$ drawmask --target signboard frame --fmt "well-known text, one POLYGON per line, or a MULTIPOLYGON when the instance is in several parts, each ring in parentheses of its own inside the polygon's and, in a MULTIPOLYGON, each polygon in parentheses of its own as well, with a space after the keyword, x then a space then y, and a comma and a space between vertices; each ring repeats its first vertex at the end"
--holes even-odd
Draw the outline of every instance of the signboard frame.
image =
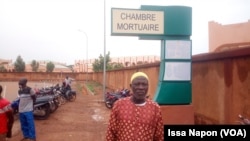
POLYGON ((191 79, 191 62, 165 62, 165 67, 164 76, 163 80, 166 81, 190 81, 191 79))
POLYGON ((164 35, 164 11, 147 10, 135 9, 111 8, 111 26, 112 24, 111 31, 111 35, 127 35, 131 36, 146 35, 164 35))
POLYGON ((165 40, 165 59, 191 59, 192 54, 191 49, 192 44, 191 40, 165 40))

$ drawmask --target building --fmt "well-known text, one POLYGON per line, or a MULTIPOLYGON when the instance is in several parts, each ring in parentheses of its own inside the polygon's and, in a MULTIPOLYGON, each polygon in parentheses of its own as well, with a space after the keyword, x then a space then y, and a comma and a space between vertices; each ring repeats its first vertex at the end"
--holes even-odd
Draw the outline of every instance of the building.
MULTIPOLYGON (((67 64, 56 62, 51 62, 53 63, 54 63, 55 67, 53 71, 54 72, 73 72, 73 69, 70 68, 65 65, 67 64)), ((12 60, 8 60, 0 59, 0 67, 4 67, 5 68, 7 72, 11 72, 14 71, 14 62, 12 60)), ((39 67, 37 71, 38 72, 46 72, 46 66, 48 62, 49 62, 51 61, 38 61, 39 65, 39 67)), ((25 72, 32 72, 31 62, 29 62, 25 64, 25 72)))
POLYGON ((248 22, 232 24, 224 25, 219 24, 219 23, 213 21, 209 22, 209 52, 216 52, 234 48, 245 47, 250 45, 250 20, 248 20, 248 22))
POLYGON ((4 70, 0 70, 1 71, 5 71, 9 72, 12 71, 12 60, 10 60, 0 59, 0 67, 4 70))
MULTIPOLYGON (((72 72, 72 69, 68 68, 70 67, 67 67, 65 63, 55 62, 51 62, 56 66, 55 67, 53 71, 54 72, 72 72)), ((36 61, 39 63, 39 67, 37 71, 38 72, 46 72, 46 67, 47 63, 48 63, 52 61, 36 61)), ((32 72, 32 70, 31 63, 33 62, 28 62, 26 65, 26 69, 25 67, 26 72, 32 72)))
MULTIPOLYGON (((123 64, 124 67, 128 67, 137 65, 142 64, 149 63, 160 62, 160 58, 159 56, 155 56, 151 55, 152 56, 137 56, 119 57, 115 57, 111 58, 111 62, 109 63, 119 63, 123 64)), ((79 60, 75 61, 74 70, 76 72, 92 72, 92 64, 94 63, 95 59, 90 59, 88 60, 79 60)))
MULTIPOLYGON (((90 59, 88 60, 77 60, 72 68, 72 70, 70 67, 66 66, 66 64, 58 62, 51 62, 55 64, 55 68, 54 68, 53 72, 93 72, 92 69, 92 64, 94 63, 95 59, 90 59)), ((130 57, 117 57, 111 58, 111 62, 109 63, 118 63, 123 64, 124 67, 128 67, 142 64, 149 63, 160 62, 160 57, 158 56, 134 56, 130 57)), ((4 66, 8 71, 13 71, 14 69, 14 62, 11 61, 13 60, 6 60, 0 59, 0 66, 4 66)), ((46 65, 51 61, 36 61, 39 63, 39 67, 37 71, 38 72, 46 72, 46 65)), ((26 63, 25 70, 27 72, 32 72, 31 62, 27 62, 29 63, 26 63)))

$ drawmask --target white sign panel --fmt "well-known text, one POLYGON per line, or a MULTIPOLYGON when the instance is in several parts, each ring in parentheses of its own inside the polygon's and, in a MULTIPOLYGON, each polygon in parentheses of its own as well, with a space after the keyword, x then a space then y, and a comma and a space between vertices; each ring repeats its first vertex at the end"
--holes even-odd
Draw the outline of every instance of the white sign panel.
POLYGON ((112 9, 112 34, 118 34, 116 33, 125 34, 157 34, 159 35, 164 34, 164 11, 145 11, 141 10, 121 9, 112 9))
POLYGON ((166 40, 165 45, 165 59, 191 59, 191 41, 189 40, 166 40))
POLYGON ((189 62, 165 62, 165 67, 164 80, 169 81, 167 80, 182 81, 190 81, 191 79, 191 63, 189 62))

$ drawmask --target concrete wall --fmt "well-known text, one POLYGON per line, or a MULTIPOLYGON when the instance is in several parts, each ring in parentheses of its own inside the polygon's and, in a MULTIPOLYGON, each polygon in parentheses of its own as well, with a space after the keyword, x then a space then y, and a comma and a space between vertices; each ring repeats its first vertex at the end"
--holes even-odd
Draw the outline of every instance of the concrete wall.
POLYGON ((193 55, 192 62, 193 63, 192 70, 192 81, 193 85, 192 90, 193 97, 192 104, 194 108, 195 114, 196 123, 209 124, 235 124, 238 119, 238 114, 241 114, 245 116, 250 117, 250 56, 250 47, 246 48, 240 48, 228 51, 214 53, 210 53, 194 56, 193 55))
MULTIPOLYGON (((192 105, 194 109, 195 123, 198 124, 236 124, 238 114, 241 114, 250 118, 250 47, 245 48, 240 48, 222 52, 218 52, 195 55, 192 58, 192 105)), ((157 87, 158 81, 159 69, 160 63, 154 63, 152 64, 147 64, 135 67, 125 68, 127 69, 106 72, 106 86, 114 89, 129 88, 129 83, 132 73, 139 71, 146 72, 149 76, 150 81, 149 92, 151 98, 153 97, 157 87)), ((25 76, 30 80, 39 81, 62 81, 66 75, 67 75, 80 81, 88 79, 89 80, 94 80, 103 83, 103 71, 98 73, 23 73, 0 73, 0 81, 17 81, 20 77, 25 76)), ((171 114, 170 112, 165 114, 171 114)))

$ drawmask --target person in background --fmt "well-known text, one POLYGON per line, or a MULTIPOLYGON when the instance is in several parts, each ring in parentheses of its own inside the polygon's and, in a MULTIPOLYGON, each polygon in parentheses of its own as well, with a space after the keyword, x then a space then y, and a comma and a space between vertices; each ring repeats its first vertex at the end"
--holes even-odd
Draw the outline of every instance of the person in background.
POLYGON ((6 137, 9 138, 11 138, 12 134, 12 132, 11 132, 14 121, 14 118, 12 110, 10 101, 9 101, 6 99, 2 97, 2 94, 3 88, 0 84, 0 141, 6 141, 6 137))
POLYGON ((132 96, 120 99, 114 103, 114 106, 111 111, 109 122, 106 135, 106 141, 146 141, 164 141, 164 127, 162 115, 160 107, 157 103, 147 98, 146 98, 148 90, 149 81, 148 77, 145 73, 141 72, 137 72, 132 75, 130 82, 130 87, 132 90, 132 96))
POLYGON ((27 79, 25 78, 21 78, 18 83, 19 84, 19 88, 18 92, 20 100, 19 103, 18 108, 19 112, 19 116, 21 127, 22 132, 24 137, 21 141, 35 141, 36 139, 35 125, 33 113, 33 108, 36 97, 34 90, 28 86, 27 85, 27 79))
POLYGON ((64 81, 65 83, 65 84, 68 89, 71 89, 71 83, 73 80, 73 79, 68 77, 67 75, 64 81))

